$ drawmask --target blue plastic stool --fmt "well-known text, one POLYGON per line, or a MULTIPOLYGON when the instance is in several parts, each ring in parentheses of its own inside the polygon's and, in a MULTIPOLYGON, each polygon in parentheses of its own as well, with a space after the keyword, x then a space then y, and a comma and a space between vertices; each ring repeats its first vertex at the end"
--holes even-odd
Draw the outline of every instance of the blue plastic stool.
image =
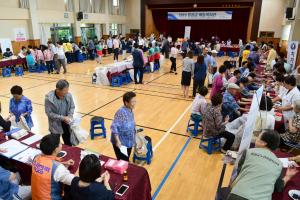
POLYGON ((119 76, 113 76, 111 82, 111 86, 114 87, 118 87, 122 86, 122 78, 119 76))
POLYGON ((78 63, 79 61, 80 63, 84 61, 84 59, 83 55, 79 52, 77 55, 77 59, 76 57, 78 63))
POLYGON ((129 82, 127 80, 127 75, 125 74, 121 74, 120 76, 122 80, 122 84, 128 84, 129 82))
POLYGON ((103 117, 99 117, 95 116, 96 117, 91 118, 90 123, 91 123, 90 134, 92 140, 95 138, 93 137, 100 136, 104 136, 102 137, 106 138, 106 130, 105 126, 104 119, 103 117), (102 129, 102 132, 101 133, 97 133, 94 131, 98 129, 102 129))
POLYGON ((197 121, 192 119, 192 116, 189 120, 187 127, 187 132, 191 132, 191 135, 194 137, 198 136, 199 133, 203 133, 203 129, 199 130, 199 127, 201 127, 200 122, 202 121, 197 121))
POLYGON ((146 161, 146 162, 148 165, 151 164, 152 158, 153 156, 152 143, 151 141, 148 141, 147 146, 147 152, 146 157, 138 157, 135 153, 133 156, 133 161, 134 163, 136 159, 137 160, 146 161))
POLYGON ((204 149, 209 155, 213 154, 211 153, 215 151, 220 151, 221 149, 221 139, 218 137, 204 137, 204 135, 202 134, 199 146, 199 148, 200 148, 204 149), (207 143, 207 145, 203 144, 206 143, 207 143))
POLYGON ((29 65, 28 68, 29 68, 28 71, 32 73, 38 73, 42 72, 41 67, 38 65, 29 65))
POLYGON ((83 55, 82 53, 83 61, 87 60, 87 54, 84 53, 83 55))
POLYGON ((23 68, 21 67, 15 67, 15 76, 23 76, 24 74, 23 68))
POLYGON ((129 83, 133 81, 131 78, 131 77, 129 72, 126 72, 127 83, 129 83))
POLYGON ((234 58, 234 53, 230 51, 228 51, 227 54, 229 57, 234 58))
POLYGON ((219 51, 217 55, 219 57, 220 57, 224 56, 224 52, 223 51, 219 51))
POLYGON ((5 77, 11 77, 11 69, 9 68, 2 68, 2 76, 5 77))
POLYGON ((150 65, 146 65, 144 71, 146 73, 150 73, 151 71, 150 65))

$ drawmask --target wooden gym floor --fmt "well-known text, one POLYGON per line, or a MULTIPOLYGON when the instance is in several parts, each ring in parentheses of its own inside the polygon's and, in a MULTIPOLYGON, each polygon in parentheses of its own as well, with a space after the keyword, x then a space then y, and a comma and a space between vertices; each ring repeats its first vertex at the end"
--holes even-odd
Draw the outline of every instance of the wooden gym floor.
MULTIPOLYGON (((115 88, 108 86, 100 86, 91 84, 91 77, 94 70, 97 65, 95 61, 86 61, 83 63, 75 63, 68 65, 68 72, 66 75, 26 73, 23 77, 0 78, 0 99, 2 106, 2 116, 6 117, 8 113, 10 94, 10 88, 14 85, 19 85, 23 87, 25 96, 32 100, 33 106, 33 111, 32 115, 34 124, 32 131, 39 134, 44 135, 48 134, 48 123, 46 115, 44 111, 44 96, 51 90, 55 89, 55 84, 58 79, 67 79, 70 83, 70 91, 73 95, 76 107, 76 115, 82 116, 82 128, 89 130, 90 122, 90 118, 94 116, 101 116, 105 118, 105 124, 108 131, 108 137, 105 139, 99 137, 91 141, 90 139, 84 144, 79 146, 108 156, 115 157, 110 141, 110 125, 116 111, 123 105, 122 100, 122 95, 127 91, 134 91, 137 95, 137 105, 134 112, 137 126, 144 128, 144 134, 150 136, 152 139, 154 150, 154 157, 151 165, 143 165, 148 171, 151 182, 153 199, 164 200, 211 200, 215 198, 216 191, 222 167, 222 156, 219 152, 209 156, 208 154, 199 148, 199 138, 189 138, 186 128, 189 118, 192 99, 183 99, 180 86, 181 74, 181 59, 177 59, 178 75, 168 73, 170 68, 170 61, 166 59, 159 72, 152 73, 144 75, 144 85, 138 85, 130 84, 119 88, 115 88)), ((112 56, 108 56, 103 59, 103 63, 113 63, 112 56)), ((231 170, 226 170, 225 183, 228 183, 231 170)), ((219 64, 223 63, 226 57, 216 58, 219 64)))

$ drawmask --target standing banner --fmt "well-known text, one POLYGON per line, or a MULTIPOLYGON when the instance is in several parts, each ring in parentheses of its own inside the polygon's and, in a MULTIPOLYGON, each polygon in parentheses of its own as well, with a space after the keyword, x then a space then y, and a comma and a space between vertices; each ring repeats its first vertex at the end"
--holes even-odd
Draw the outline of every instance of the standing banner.
POLYGON ((198 11, 196 12, 168 12, 168 20, 231 20, 233 11, 198 11))
POLYGON ((22 41, 26 41, 26 32, 24 28, 14 28, 15 41, 19 42, 22 41))
POLYGON ((256 92, 253 96, 253 97, 249 113, 248 114, 247 120, 245 124, 245 127, 242 139, 240 145, 238 153, 239 157, 241 155, 243 151, 248 149, 250 145, 253 134, 253 130, 254 130, 257 117, 259 113, 259 107, 261 99, 263 92, 263 87, 265 86, 261 86, 256 92))
POLYGON ((192 26, 185 26, 184 38, 186 39, 190 39, 191 27, 192 26))
POLYGON ((292 67, 293 70, 295 68, 296 58, 297 58, 298 44, 300 42, 296 41, 289 41, 288 45, 287 58, 287 63, 289 63, 292 67))

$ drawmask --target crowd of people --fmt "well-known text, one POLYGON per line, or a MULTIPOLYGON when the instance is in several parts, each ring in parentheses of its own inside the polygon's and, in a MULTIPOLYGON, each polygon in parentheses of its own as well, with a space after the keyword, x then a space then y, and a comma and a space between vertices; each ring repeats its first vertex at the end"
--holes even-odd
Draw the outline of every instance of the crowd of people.
MULTIPOLYGON (((229 150, 237 150, 244 132, 245 124, 254 93, 262 85, 266 86, 264 94, 261 98, 259 108, 256 118, 252 142, 255 147, 245 151, 239 161, 236 178, 232 184, 228 199, 269 199, 275 189, 280 192, 285 185, 298 171, 294 169, 288 169, 286 175, 282 176, 282 164, 273 152, 279 147, 284 151, 287 147, 287 143, 299 144, 300 140, 300 92, 296 84, 295 71, 286 61, 284 53, 277 53, 272 43, 258 45, 254 42, 250 42, 244 45, 240 42, 240 52, 237 60, 226 60, 222 65, 218 66, 216 57, 218 53, 218 40, 208 43, 202 42, 198 43, 185 40, 173 42, 171 37, 160 36, 156 39, 153 34, 148 38, 144 38, 139 35, 134 38, 126 39, 120 35, 97 41, 90 38, 86 47, 81 44, 77 45, 71 42, 59 42, 55 45, 50 42, 41 49, 34 47, 22 48, 19 57, 26 57, 28 65, 36 66, 43 63, 48 66, 48 74, 55 69, 58 74, 62 65, 66 74, 66 63, 75 61, 77 52, 86 53, 89 59, 96 59, 98 63, 102 63, 102 56, 113 53, 113 59, 117 62, 121 51, 124 60, 126 53, 132 53, 135 83, 143 84, 144 59, 143 54, 148 56, 148 64, 155 63, 159 66, 159 60, 161 55, 171 60, 170 73, 177 74, 177 58, 182 55, 182 73, 181 82, 184 98, 190 98, 189 94, 191 81, 193 81, 193 101, 192 105, 191 118, 195 123, 202 123, 204 137, 224 138, 225 142, 221 149, 224 154, 229 150), (283 127, 276 131, 275 124, 276 112, 282 113, 284 121, 283 127), (266 73, 257 73, 262 66, 271 75, 269 80, 264 81, 266 73), (268 91, 273 91, 276 96, 269 97, 268 91), (249 189, 248 185, 254 186, 249 189)), ((33 200, 42 199, 62 199, 62 189, 60 182, 71 187, 64 194, 64 199, 113 199, 113 193, 108 182, 110 178, 109 172, 101 173, 101 165, 99 159, 93 155, 85 156, 80 164, 77 175, 71 174, 67 168, 75 163, 72 159, 61 163, 56 157, 62 147, 60 136, 66 145, 72 146, 70 125, 73 119, 75 105, 66 80, 59 80, 54 90, 45 95, 45 112, 48 118, 50 134, 43 137, 40 144, 41 154, 33 160, 31 180, 32 180, 31 190, 19 185, 20 177, 15 173, 0 167, 0 182, 6 185, 6 189, 0 188, 0 197, 25 196, 31 195, 33 200)), ((123 95, 123 105, 115 114, 111 127, 111 142, 117 159, 129 161, 132 150, 136 144, 136 127, 133 110, 136 104, 136 93, 128 92, 123 95), (127 156, 120 151, 123 145, 127 150, 127 156)), ((7 132, 13 124, 30 130, 34 125, 31 118, 32 110, 31 101, 23 95, 23 89, 19 86, 13 86, 11 90, 12 97, 9 108, 10 115, 6 118, 0 117, 0 126, 7 132)), ((294 157, 289 160, 300 161, 300 157, 294 157)), ((232 44, 230 39, 226 44, 232 44)), ((0 150, 5 153, 5 148, 0 150)), ((6 55, 10 55, 8 49, 6 55)))

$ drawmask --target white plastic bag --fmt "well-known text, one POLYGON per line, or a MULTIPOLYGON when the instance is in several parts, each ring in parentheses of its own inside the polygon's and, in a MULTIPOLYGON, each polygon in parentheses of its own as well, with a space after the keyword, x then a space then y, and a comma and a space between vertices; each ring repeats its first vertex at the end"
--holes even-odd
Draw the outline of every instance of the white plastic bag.
POLYGON ((80 127, 81 118, 74 118, 71 124, 70 123, 71 135, 71 141, 72 145, 76 145, 75 146, 86 141, 89 135, 89 133, 85 130, 80 127))
POLYGON ((16 122, 16 119, 14 115, 10 117, 9 120, 11 122, 11 126, 14 127, 15 127, 26 130, 26 131, 30 131, 30 129, 28 125, 27 124, 26 119, 22 116, 20 116, 20 118, 19 122, 16 122))

